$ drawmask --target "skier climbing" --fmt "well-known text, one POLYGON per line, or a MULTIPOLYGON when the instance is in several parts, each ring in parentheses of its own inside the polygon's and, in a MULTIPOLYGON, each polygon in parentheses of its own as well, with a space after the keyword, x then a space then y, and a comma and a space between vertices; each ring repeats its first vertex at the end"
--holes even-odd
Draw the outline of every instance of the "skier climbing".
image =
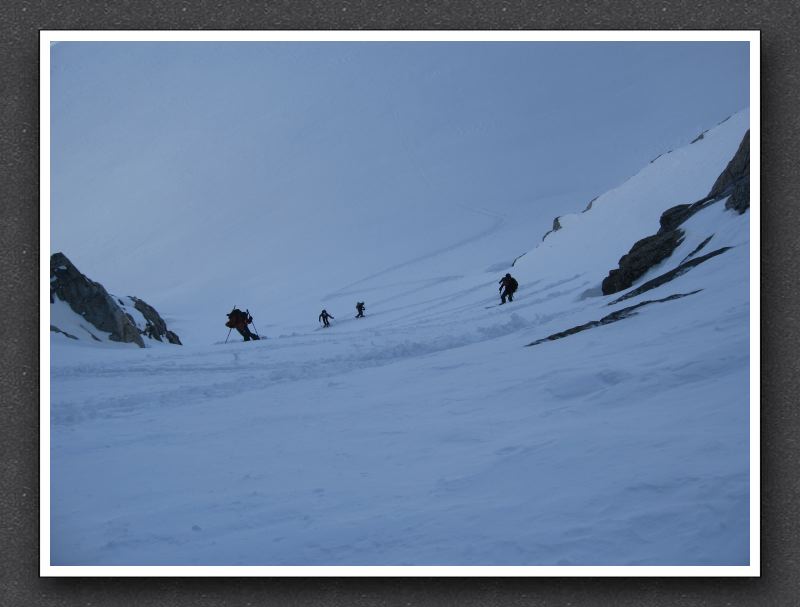
POLYGON ((508 272, 499 282, 500 286, 499 290, 502 291, 501 296, 501 305, 506 304, 506 297, 509 302, 513 301, 513 295, 518 288, 518 283, 508 272))
POLYGON ((261 339, 258 335, 251 332, 248 325, 253 322, 253 317, 248 313, 250 311, 244 312, 235 307, 231 312, 232 313, 227 314, 229 320, 224 324, 232 329, 236 329, 242 336, 244 341, 257 340, 261 339))
POLYGON ((334 319, 334 317, 328 313, 324 308, 319 316, 319 320, 323 321, 323 326, 327 328, 327 327, 331 326, 330 325, 328 320, 329 318, 334 319))
POLYGON ((365 306, 364 302, 357 302, 356 306, 357 312, 356 318, 360 318, 365 316, 364 315, 365 306))

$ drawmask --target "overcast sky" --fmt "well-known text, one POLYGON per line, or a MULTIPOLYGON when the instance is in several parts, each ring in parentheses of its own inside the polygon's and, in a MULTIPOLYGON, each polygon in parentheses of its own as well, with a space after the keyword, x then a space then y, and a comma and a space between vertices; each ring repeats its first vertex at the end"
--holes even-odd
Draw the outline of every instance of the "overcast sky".
MULTIPOLYGON (((407 237, 415 227, 401 225, 398 208, 414 219, 456 217, 460 208, 475 207, 512 215, 519 209, 532 224, 532 246, 555 214, 581 210, 589 199, 619 184, 659 153, 688 142, 701 131, 748 105, 748 44, 742 43, 107 43, 61 43, 52 48, 52 251, 62 250, 87 272, 128 273, 136 287, 134 264, 146 264, 170 251, 161 240, 185 227, 184 244, 201 247, 221 224, 267 225, 273 230, 298 230, 298 219, 288 209, 300 209, 304 217, 327 216, 327 229, 345 236, 357 229, 345 219, 357 209, 377 225, 390 224, 407 237)), ((326 239, 326 229, 308 222, 308 236, 329 256, 348 244, 326 239)))

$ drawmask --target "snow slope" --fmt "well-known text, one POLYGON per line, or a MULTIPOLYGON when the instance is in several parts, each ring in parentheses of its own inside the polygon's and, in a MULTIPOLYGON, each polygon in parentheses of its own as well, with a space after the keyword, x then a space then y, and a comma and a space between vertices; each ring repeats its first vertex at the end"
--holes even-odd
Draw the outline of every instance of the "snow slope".
MULTIPOLYGON (((562 226, 515 263, 494 257, 496 229, 503 219, 481 208, 467 214, 465 233, 420 249, 419 255, 352 276, 327 292, 322 304, 336 317, 330 329, 317 328, 295 315, 286 320, 256 316, 256 327, 270 339, 250 343, 230 342, 144 350, 77 347, 70 340, 53 338, 51 376, 51 563, 60 565, 747 565, 749 539, 749 214, 736 215, 719 202, 694 215, 684 226, 686 238, 675 253, 633 286, 674 267, 711 234, 706 250, 732 247, 665 285, 611 306, 618 295, 600 296, 599 283, 635 241, 656 231, 660 214, 669 207, 703 198, 735 152, 750 120, 746 110, 717 126, 696 143, 661 156, 628 181, 597 199, 586 213, 561 217, 562 226), (630 318, 533 347, 524 345, 631 305, 686 293, 686 297, 642 307, 630 318), (497 281, 509 268, 522 285, 514 302, 498 308, 497 281), (353 319, 357 300, 367 301, 366 319, 353 319), (468 260, 458 254, 464 242, 471 243, 468 260)), ((322 305, 307 310, 315 319, 322 305)))
MULTIPOLYGON (((119 348, 139 348, 135 342, 121 342, 110 340, 111 333, 100 330, 72 309, 70 305, 56 296, 50 306, 50 325, 55 327, 59 330, 53 332, 54 343, 60 343, 64 341, 78 341, 83 345, 91 347, 101 344, 106 347, 119 348)), ((146 347, 162 347, 169 342, 154 339, 144 332, 149 322, 135 306, 135 301, 129 296, 122 297, 111 295, 112 299, 118 304, 123 312, 132 318, 134 323, 141 333, 146 347)))
POLYGON ((308 330, 332 294, 353 290, 337 310, 350 312, 359 296, 386 299, 415 288, 423 301, 427 284, 455 276, 502 268, 537 243, 556 215, 583 209, 590 199, 624 181, 659 153, 685 145, 701 131, 748 105, 747 43, 221 43, 60 43, 51 49, 52 201, 52 252, 63 251, 85 273, 114 293, 134 293, 156 308, 185 345, 207 345, 225 338, 224 313, 236 305, 250 309, 262 331, 308 330))

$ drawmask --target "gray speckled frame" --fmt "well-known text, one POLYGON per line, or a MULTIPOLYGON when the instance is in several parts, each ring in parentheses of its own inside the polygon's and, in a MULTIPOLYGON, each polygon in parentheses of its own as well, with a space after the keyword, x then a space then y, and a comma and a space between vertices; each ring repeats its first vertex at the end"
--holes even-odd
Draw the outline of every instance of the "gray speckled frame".
POLYGON ((5 312, 1 320, 5 344, 0 369, 3 420, 1 442, 0 543, 3 547, 0 571, 0 605, 238 605, 242 604, 337 605, 791 605, 800 594, 796 565, 800 484, 794 470, 798 458, 797 365, 795 354, 798 337, 793 263, 799 243, 793 236, 797 213, 791 194, 799 189, 794 163, 798 142, 798 13, 792 2, 774 2, 766 9, 740 1, 699 4, 692 2, 559 2, 552 0, 533 2, 248 2, 243 0, 182 2, 164 1, 75 3, 15 1, 0 8, 2 59, 0 63, 0 180, 2 196, 0 255, 5 312), (759 29, 762 33, 762 270, 763 282, 762 359, 762 577, 745 579, 541 578, 378 579, 374 578, 124 579, 38 578, 39 420, 38 316, 31 313, 39 302, 38 30, 43 29, 661 29, 759 29))

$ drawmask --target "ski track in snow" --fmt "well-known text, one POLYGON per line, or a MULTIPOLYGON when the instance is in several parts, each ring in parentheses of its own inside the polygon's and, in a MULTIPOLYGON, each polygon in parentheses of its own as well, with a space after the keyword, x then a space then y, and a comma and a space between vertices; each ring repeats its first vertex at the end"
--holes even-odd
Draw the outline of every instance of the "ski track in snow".
POLYGON ((496 232, 504 225, 506 220, 504 216, 487 210, 470 208, 459 205, 460 207, 475 213, 491 217, 492 221, 490 225, 477 233, 435 250, 394 265, 360 279, 324 297, 326 299, 334 299, 351 293, 352 288, 374 279, 383 277, 397 271, 454 251, 467 245, 474 244, 496 232))

